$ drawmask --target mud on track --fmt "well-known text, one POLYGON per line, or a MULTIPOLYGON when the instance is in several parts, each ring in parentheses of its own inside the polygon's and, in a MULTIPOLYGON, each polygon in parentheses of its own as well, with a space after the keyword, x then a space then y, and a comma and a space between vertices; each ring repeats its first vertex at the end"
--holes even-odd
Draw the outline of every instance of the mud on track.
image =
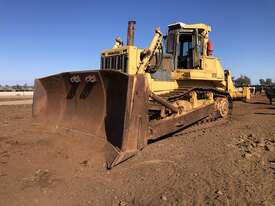
POLYGON ((258 97, 249 104, 235 101, 233 116, 230 122, 215 124, 196 131, 182 131, 168 138, 149 145, 135 157, 109 171, 105 169, 103 153, 103 142, 93 137, 68 131, 57 133, 43 129, 31 120, 31 105, 0 106, 0 204, 7 205, 117 205, 275 205, 275 106, 267 105, 265 97, 258 97))

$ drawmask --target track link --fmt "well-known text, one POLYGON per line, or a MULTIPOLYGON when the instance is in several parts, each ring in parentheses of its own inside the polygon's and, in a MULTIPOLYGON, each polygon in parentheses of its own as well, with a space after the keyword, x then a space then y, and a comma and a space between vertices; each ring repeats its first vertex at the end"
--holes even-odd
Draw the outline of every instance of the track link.
MULTIPOLYGON (((232 100, 229 94, 226 92, 221 91, 214 88, 181 88, 183 89, 178 89, 162 95, 159 96, 163 98, 170 102, 175 102, 175 101, 184 99, 188 99, 190 94, 192 91, 196 91, 199 95, 203 95, 207 93, 208 92, 213 92, 215 100, 216 99, 227 98, 229 106, 228 116, 224 117, 213 115, 209 116, 185 128, 178 133, 172 136, 179 136, 177 135, 187 134, 199 131, 213 127, 218 125, 222 125, 226 123, 231 120, 233 105, 232 100)), ((151 100, 151 105, 152 103, 156 105, 159 104, 155 102, 151 100)))

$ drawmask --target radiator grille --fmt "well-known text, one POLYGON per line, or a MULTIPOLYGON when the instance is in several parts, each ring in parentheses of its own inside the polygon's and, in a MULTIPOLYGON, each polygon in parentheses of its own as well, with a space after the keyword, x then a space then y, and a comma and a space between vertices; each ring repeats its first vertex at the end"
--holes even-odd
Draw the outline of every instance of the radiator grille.
POLYGON ((127 54, 122 54, 120 55, 116 55, 104 57, 102 55, 101 60, 101 69, 112 70, 116 70, 121 71, 127 73, 127 70, 128 58, 127 54))

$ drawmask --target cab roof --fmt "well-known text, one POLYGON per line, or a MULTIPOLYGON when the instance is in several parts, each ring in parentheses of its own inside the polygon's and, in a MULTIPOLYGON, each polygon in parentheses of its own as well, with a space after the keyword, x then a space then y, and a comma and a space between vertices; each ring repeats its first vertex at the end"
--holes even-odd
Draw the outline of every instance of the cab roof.
POLYGON ((211 26, 204 24, 200 23, 196 24, 188 24, 181 22, 178 22, 174 23, 168 25, 169 30, 182 29, 202 29, 208 32, 211 32, 211 26))

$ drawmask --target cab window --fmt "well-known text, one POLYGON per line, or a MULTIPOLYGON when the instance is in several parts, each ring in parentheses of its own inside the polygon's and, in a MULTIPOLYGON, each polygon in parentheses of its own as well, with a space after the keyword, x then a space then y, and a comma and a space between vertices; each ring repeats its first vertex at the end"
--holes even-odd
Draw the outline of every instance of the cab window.
POLYGON ((179 37, 179 49, 177 59, 177 67, 183 69, 183 68, 188 69, 192 68, 193 66, 193 56, 192 51, 193 53, 192 38, 192 34, 181 34, 179 37))

